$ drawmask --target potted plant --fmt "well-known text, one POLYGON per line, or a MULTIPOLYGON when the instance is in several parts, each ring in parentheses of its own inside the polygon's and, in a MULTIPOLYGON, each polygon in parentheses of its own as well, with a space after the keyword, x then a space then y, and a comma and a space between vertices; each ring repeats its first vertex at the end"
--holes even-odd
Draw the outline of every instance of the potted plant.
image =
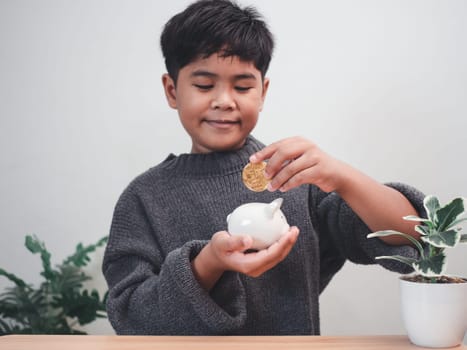
POLYGON ((27 235, 25 241, 25 246, 32 254, 40 254, 43 270, 41 274, 44 280, 39 287, 35 288, 17 276, 0 268, 0 275, 5 277, 14 283, 15 287, 8 287, 5 292, 0 294, 0 336, 6 334, 87 334, 78 327, 89 323, 100 317, 106 317, 105 306, 106 292, 102 300, 96 290, 89 291, 83 287, 83 282, 92 279, 82 269, 90 260, 89 254, 106 243, 107 237, 102 238, 95 244, 84 246, 81 243, 77 245, 75 252, 54 268, 51 264, 51 255, 43 243, 34 236, 27 235))
POLYGON ((454 247, 460 243, 467 243, 467 234, 461 234, 459 224, 467 219, 462 217, 465 212, 465 198, 456 198, 442 207, 436 196, 425 196, 424 202, 427 218, 422 218, 415 216, 407 216, 403 219, 419 222, 414 228, 420 235, 421 242, 404 233, 390 230, 371 233, 368 238, 399 235, 407 238, 419 252, 419 259, 400 256, 381 256, 376 259, 393 259, 413 267, 414 273, 400 277, 401 305, 402 316, 410 341, 416 345, 428 347, 452 347, 461 344, 467 329, 467 279, 459 277, 445 275, 446 263, 445 249, 454 247))

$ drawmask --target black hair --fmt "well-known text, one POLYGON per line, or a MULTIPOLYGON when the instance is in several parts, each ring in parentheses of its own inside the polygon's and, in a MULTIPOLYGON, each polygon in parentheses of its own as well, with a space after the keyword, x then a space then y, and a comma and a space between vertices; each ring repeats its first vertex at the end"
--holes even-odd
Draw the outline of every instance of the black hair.
POLYGON ((241 61, 252 62, 264 78, 270 62, 274 45, 274 39, 265 22, 255 8, 251 7, 242 8, 233 1, 225 0, 200 0, 191 4, 183 11, 175 15, 167 22, 161 35, 160 42, 167 70, 172 79, 176 83, 180 69, 199 58, 206 58, 217 52, 221 57, 238 57, 241 61))

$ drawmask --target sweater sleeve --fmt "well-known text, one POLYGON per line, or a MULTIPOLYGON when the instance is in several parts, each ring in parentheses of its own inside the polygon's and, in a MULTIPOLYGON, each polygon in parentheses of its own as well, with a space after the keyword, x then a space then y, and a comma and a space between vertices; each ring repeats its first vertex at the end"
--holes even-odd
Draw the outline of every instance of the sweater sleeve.
MULTIPOLYGON (((368 239, 366 236, 371 232, 367 226, 352 210, 342 198, 335 193, 325 193, 314 186, 311 190, 311 195, 312 207, 315 211, 314 215, 320 234, 320 240, 324 240, 320 246, 325 247, 328 252, 335 255, 359 264, 370 264, 377 263, 390 270, 402 273, 408 273, 412 271, 410 267, 402 263, 391 260, 375 260, 375 257, 383 255, 400 255, 414 258, 418 257, 418 251, 414 248, 408 245, 396 246, 387 244, 377 238, 368 239)), ((423 204, 423 194, 413 187, 399 183, 390 183, 386 185, 400 191, 412 204, 420 216, 425 216, 423 204)), ((325 261, 323 256, 321 261, 325 261)), ((327 267, 323 266, 322 270, 327 267)), ((331 259, 328 255, 327 259, 331 259)))
POLYGON ((210 294, 201 287, 194 276, 191 267, 191 261, 205 245, 207 241, 190 241, 164 255, 159 247, 157 232, 153 232, 143 207, 137 196, 127 190, 121 197, 115 209, 110 235, 103 262, 103 272, 109 287, 107 306, 108 317, 117 334, 168 335, 195 335, 228 334, 233 333, 244 324, 246 317, 245 293, 238 274, 225 272, 210 294))

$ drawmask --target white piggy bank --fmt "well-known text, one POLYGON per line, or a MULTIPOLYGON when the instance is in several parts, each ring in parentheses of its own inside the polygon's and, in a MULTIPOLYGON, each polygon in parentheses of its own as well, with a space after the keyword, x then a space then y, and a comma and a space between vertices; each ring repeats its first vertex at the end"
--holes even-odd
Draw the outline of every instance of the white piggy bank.
POLYGON ((283 199, 279 198, 269 203, 256 203, 256 202, 244 204, 236 208, 232 213, 227 216, 228 232, 232 235, 250 235, 253 239, 253 243, 252 248, 260 250, 268 247, 279 239, 285 233, 289 230, 289 226, 283 213, 280 209, 283 199))

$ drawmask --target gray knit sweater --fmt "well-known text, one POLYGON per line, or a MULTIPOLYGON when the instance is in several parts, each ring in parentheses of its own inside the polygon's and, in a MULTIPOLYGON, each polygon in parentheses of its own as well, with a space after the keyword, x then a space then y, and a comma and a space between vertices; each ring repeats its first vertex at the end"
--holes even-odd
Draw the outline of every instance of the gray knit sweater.
MULTIPOLYGON (((321 192, 316 186, 304 185, 285 193, 251 192, 242 184, 241 171, 250 155, 264 146, 251 136, 239 151, 201 154, 170 155, 166 160, 136 178, 124 191, 116 206, 103 264, 103 271, 109 287, 107 310, 110 322, 118 334, 215 335, 221 334, 262 335, 319 335, 319 295, 347 259, 360 264, 373 264, 375 256, 393 254, 416 256, 415 250, 407 246, 397 247, 388 246, 378 239, 365 239, 369 230, 337 194, 321 192), (234 272, 226 272, 210 292, 206 292, 197 282, 192 272, 190 263, 214 233, 227 228, 226 217, 235 207, 248 202, 269 202, 278 197, 284 198, 282 209, 290 225, 295 225, 301 230, 298 240, 286 259, 256 279, 234 272)), ((421 192, 402 184, 390 184, 408 198, 419 212, 423 212, 421 192)), ((385 260, 385 268, 404 273, 402 265, 385 260)))

